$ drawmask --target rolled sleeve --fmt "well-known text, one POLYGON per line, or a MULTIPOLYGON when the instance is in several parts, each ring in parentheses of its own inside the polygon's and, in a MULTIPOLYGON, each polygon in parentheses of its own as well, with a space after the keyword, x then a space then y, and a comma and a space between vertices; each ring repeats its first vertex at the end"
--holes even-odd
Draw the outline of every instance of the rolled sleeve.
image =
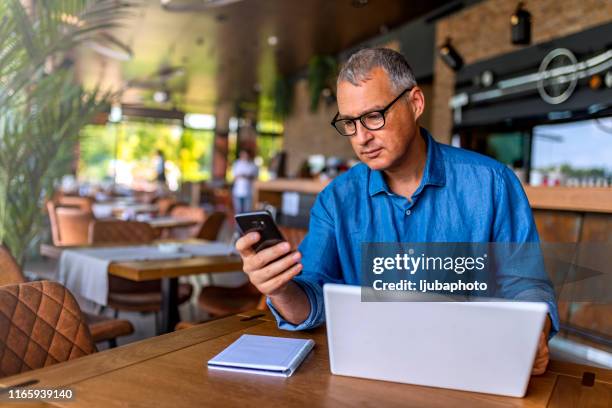
POLYGON ((294 278, 294 280, 301 288, 305 292, 310 304, 310 312, 307 318, 300 324, 293 324, 285 320, 276 309, 269 298, 267 300, 267 304, 277 321, 278 327, 283 330, 294 331, 305 330, 314 328, 320 325, 324 322, 324 305, 322 292, 320 286, 319 286, 299 277, 294 278))
POLYGON ((305 292, 310 304, 310 312, 307 318, 302 323, 295 325, 288 322, 284 319, 268 299, 267 303, 276 319, 279 328, 292 331, 310 329, 321 325, 325 320, 323 292, 322 287, 325 283, 344 283, 342 276, 334 228, 333 217, 325 206, 326 190, 324 190, 317 198, 311 212, 309 231, 299 248, 302 255, 303 271, 292 280, 305 292))

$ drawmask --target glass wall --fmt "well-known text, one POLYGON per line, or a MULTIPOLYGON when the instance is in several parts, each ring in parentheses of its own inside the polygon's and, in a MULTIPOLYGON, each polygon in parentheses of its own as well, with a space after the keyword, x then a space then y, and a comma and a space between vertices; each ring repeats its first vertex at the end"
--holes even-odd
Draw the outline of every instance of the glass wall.
POLYGON ((210 178, 210 172, 214 134, 212 130, 200 130, 183 128, 181 121, 138 120, 104 125, 90 125, 83 129, 80 147, 79 170, 79 180, 94 183, 113 181, 137 189, 153 189, 156 176, 156 152, 159 150, 163 152, 166 162, 165 168, 168 187, 172 190, 177 190, 181 181, 202 181, 210 178))

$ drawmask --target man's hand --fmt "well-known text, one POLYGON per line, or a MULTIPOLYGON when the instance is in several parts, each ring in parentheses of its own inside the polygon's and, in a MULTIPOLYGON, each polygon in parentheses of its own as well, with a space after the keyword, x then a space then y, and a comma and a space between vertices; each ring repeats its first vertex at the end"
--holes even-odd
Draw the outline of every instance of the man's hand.
POLYGON ((532 375, 539 375, 543 374, 546 370, 549 360, 548 336, 550 332, 551 324, 550 318, 547 316, 544 329, 540 336, 539 340, 538 347, 532 370, 532 375))
POLYGON ((291 251, 290 243, 284 242, 256 253, 251 247, 260 240, 259 233, 252 232, 239 239, 236 243, 236 247, 243 261, 243 270, 248 276, 250 281, 260 292, 269 297, 277 311, 282 315, 284 319, 293 324, 299 324, 306 320, 310 312, 310 303, 306 294, 292 279, 302 270, 301 255, 298 251, 291 251))
POLYGON ((532 375, 540 375, 544 373, 548 364, 549 360, 549 350, 547 341, 545 333, 541 333, 539 341, 538 348, 534 362, 532 370, 532 375))
POLYGON ((259 241, 260 235, 256 232, 252 232, 240 238, 236 243, 236 248, 240 255, 243 261, 243 270, 248 276, 251 283, 263 294, 272 297, 281 293, 289 281, 302 270, 302 266, 299 262, 301 258, 301 254, 297 251, 291 251, 290 243, 284 242, 280 243, 274 246, 263 250, 257 253, 253 250, 252 246, 259 241))

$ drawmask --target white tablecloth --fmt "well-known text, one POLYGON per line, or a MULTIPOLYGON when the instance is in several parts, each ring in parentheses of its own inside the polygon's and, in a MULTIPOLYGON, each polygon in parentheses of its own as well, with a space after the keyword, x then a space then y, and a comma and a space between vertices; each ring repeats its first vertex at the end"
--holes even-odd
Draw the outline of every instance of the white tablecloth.
POLYGON ((100 305, 106 305, 108 293, 108 267, 111 262, 173 259, 188 258, 194 255, 189 252, 178 252, 170 253, 161 251, 155 246, 131 246, 127 247, 95 248, 68 250, 62 251, 59 264, 59 279, 71 292, 100 305))
POLYGON ((195 256, 225 256, 230 255, 236 253, 234 246, 225 243, 219 242, 210 242, 212 243, 200 244, 182 244, 180 248, 182 252, 190 253, 195 256))

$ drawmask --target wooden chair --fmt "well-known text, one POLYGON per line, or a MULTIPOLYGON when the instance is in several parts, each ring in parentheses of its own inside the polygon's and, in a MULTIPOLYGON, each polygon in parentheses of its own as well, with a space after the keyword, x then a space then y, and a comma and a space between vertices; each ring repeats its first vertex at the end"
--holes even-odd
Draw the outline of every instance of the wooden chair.
POLYGON ((155 230, 148 224, 143 222, 116 220, 96 220, 89 225, 88 232, 88 240, 90 244, 107 243, 117 243, 150 244, 155 238, 155 230))
POLYGON ((169 236, 170 238, 179 239, 196 238, 203 226, 207 218, 205 212, 202 208, 183 205, 175 205, 170 211, 170 215, 173 217, 185 219, 194 221, 196 224, 192 226, 183 228, 175 228, 170 231, 169 236))
MULTIPOLYGON (((110 348, 117 347, 116 338, 132 334, 134 331, 132 324, 127 320, 111 319, 107 317, 84 313, 84 316, 95 343, 103 342, 104 341, 108 342, 110 348)), ((17 284, 27 282, 17 262, 4 244, 0 244, 0 286, 17 284)))
POLYGON ((160 197, 153 201, 158 207, 158 215, 163 216, 164 216, 168 215, 173 207, 173 206, 177 205, 177 200, 173 197, 160 197))
POLYGON ((213 241, 217 240, 220 231, 226 218, 226 213, 219 211, 215 211, 206 218, 197 235, 197 238, 200 239, 213 241))
MULTIPOLYGON (((157 314, 161 308, 162 297, 161 288, 161 280, 154 280, 137 282, 115 276, 109 275, 108 306, 115 310, 116 318, 119 311, 136 311, 145 313, 150 312, 157 314)), ((109 243, 149 244, 155 239, 155 232, 149 224, 132 221, 104 220, 95 220, 90 227, 89 236, 91 244, 109 243)), ((189 300, 193 292, 193 285, 186 283, 180 283, 178 290, 179 305, 189 300)))
POLYGON ((52 201, 48 201, 46 205, 50 222, 53 244, 57 246, 86 245, 88 242, 88 236, 89 224, 94 220, 93 213, 85 211, 79 208, 69 207, 59 207, 52 201))
POLYGON ((0 358, 0 378, 85 356, 95 352, 96 348, 83 315, 77 302, 67 289, 58 283, 47 281, 36 281, 0 287, 0 358))
POLYGON ((89 213, 93 213, 93 205, 94 201, 91 197, 70 196, 62 195, 57 198, 57 205, 63 207, 70 207, 77 208, 89 213))
MULTIPOLYGON (((222 316, 242 312, 256 308, 262 310, 266 309, 265 297, 249 282, 238 287, 233 288, 214 286, 203 287, 198 297, 198 306, 212 316, 222 316)), ((307 233, 306 229, 279 227, 281 231, 293 248, 297 248, 307 233)))

